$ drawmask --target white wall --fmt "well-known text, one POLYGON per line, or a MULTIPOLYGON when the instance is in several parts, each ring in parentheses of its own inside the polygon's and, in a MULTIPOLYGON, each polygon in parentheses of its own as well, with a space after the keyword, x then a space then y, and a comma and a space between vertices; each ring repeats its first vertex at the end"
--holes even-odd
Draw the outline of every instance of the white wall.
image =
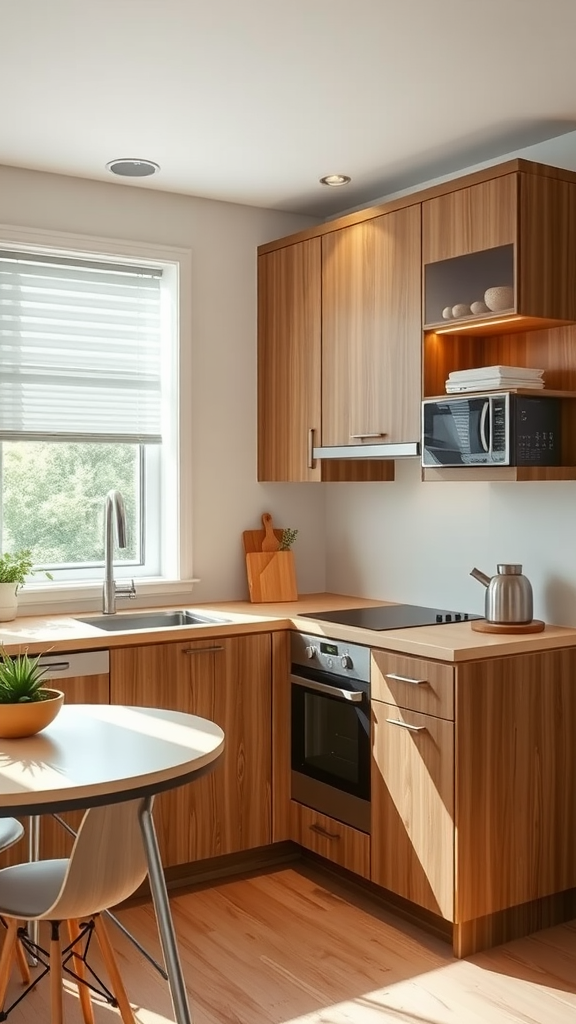
POLYGON ((299 592, 314 592, 326 589, 323 535, 324 491, 320 485, 257 484, 256 477, 256 246, 314 223, 311 218, 111 183, 103 183, 0 166, 0 223, 190 248, 192 253, 193 339, 193 370, 188 392, 193 406, 194 453, 193 521, 185 527, 193 532, 194 572, 202 581, 194 589, 194 601, 240 599, 248 596, 241 542, 241 531, 259 527, 262 511, 271 511, 278 525, 300 528, 294 549, 299 592))
POLYGON ((576 626, 576 482, 464 483, 421 483, 419 460, 397 461, 395 483, 330 484, 327 500, 327 588, 331 591, 393 601, 424 604, 483 614, 485 589, 468 575, 475 565, 490 575, 496 572, 496 562, 520 562, 533 586, 535 603, 534 616, 558 624, 576 626))

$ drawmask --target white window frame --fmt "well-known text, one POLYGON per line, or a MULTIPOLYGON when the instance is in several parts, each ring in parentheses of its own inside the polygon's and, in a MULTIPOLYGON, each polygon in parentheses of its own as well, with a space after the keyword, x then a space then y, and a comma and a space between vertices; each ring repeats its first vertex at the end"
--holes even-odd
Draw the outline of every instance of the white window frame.
MULTIPOLYGON (((169 292, 174 302, 171 312, 178 341, 176 360, 178 438, 171 434, 171 425, 167 423, 166 447, 177 453, 177 467, 168 467, 163 459, 162 503, 176 521, 176 529, 162 529, 160 563, 172 569, 166 575, 138 579, 136 584, 137 598, 162 597, 189 593, 195 581, 192 571, 192 414, 190 397, 192 370, 191 250, 149 243, 26 228, 0 224, 0 242, 6 247, 55 251, 63 254, 83 256, 89 253, 99 257, 128 262, 140 261, 163 265, 163 275, 170 285, 169 292), (176 496, 171 482, 177 479, 176 496)), ((103 581, 41 582, 41 576, 34 576, 19 592, 19 606, 29 614, 46 612, 58 605, 58 611, 98 605, 103 581)), ((124 568, 118 568, 116 576, 124 579, 124 568)))

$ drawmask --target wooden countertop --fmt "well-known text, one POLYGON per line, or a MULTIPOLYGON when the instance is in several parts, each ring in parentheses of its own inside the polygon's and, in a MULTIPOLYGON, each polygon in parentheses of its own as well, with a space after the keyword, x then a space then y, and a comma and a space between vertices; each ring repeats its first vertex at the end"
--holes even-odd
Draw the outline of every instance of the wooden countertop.
MULTIPOLYGON (((253 604, 246 601, 188 605, 198 610, 227 618, 229 622, 219 625, 202 625, 107 632, 79 621, 70 615, 36 616, 18 616, 14 621, 0 624, 0 642, 9 653, 17 653, 27 649, 29 653, 70 652, 162 643, 183 639, 190 640, 240 635, 249 633, 296 629, 307 633, 425 658, 457 663, 466 661, 576 646, 576 629, 549 625, 539 634, 482 634, 473 631, 469 622, 465 622, 382 631, 374 631, 332 623, 324 623, 301 617, 305 613, 393 603, 325 593, 300 596, 299 601, 270 604, 253 604)), ((137 611, 153 611, 149 608, 137 611)))

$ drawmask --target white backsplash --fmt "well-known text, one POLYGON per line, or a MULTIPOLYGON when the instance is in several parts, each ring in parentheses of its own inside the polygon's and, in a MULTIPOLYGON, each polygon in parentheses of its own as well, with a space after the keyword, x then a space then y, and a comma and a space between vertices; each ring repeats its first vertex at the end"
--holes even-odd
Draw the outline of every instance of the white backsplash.
POLYGON ((442 483, 421 482, 419 460, 397 462, 395 483, 351 484, 331 484, 326 503, 327 590, 378 599, 450 608, 483 614, 485 589, 468 575, 475 565, 489 575, 495 574, 497 562, 519 562, 534 590, 534 616, 559 625, 576 626, 576 482, 442 483))

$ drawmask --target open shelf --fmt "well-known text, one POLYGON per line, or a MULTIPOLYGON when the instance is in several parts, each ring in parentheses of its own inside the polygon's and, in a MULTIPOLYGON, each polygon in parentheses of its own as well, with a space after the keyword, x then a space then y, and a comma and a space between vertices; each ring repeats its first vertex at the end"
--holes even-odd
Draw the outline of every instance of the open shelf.
POLYGON ((507 466, 473 466, 434 468, 422 467, 422 480, 429 482, 461 482, 466 481, 489 482, 551 481, 565 481, 576 480, 576 465, 573 466, 539 467, 507 466))
POLYGON ((492 394, 501 392, 514 394, 567 399, 576 399, 576 391, 555 390, 546 388, 541 389, 535 388, 507 387, 482 389, 476 391, 454 392, 451 393, 443 392, 437 395, 427 396, 427 399, 438 400, 453 399, 473 397, 480 397, 487 394, 492 394))

